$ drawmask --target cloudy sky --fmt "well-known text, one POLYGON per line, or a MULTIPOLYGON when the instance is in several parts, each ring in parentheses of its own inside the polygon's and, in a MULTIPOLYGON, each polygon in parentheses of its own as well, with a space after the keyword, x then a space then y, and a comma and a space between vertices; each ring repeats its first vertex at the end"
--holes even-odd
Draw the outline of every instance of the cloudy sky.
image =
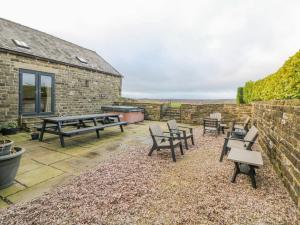
POLYGON ((256 80, 276 71, 287 58, 299 50, 300 36, 300 0, 294 0, 196 0, 153 0, 149 1, 135 0, 80 0, 46 0, 42 1, 34 0, 19 1, 10 0, 1 2, 0 17, 15 21, 59 37, 96 51, 124 75, 123 88, 123 96, 141 98, 191 98, 195 99, 212 98, 234 98, 237 87, 249 80, 256 80))

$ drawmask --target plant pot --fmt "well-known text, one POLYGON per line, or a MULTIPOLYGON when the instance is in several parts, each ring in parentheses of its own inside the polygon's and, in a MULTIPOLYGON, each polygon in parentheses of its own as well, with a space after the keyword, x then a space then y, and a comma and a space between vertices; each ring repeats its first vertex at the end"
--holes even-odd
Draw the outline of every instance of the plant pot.
POLYGON ((22 155, 25 151, 25 149, 17 147, 14 147, 13 151, 9 154, 0 156, 0 189, 3 189, 13 184, 15 176, 16 176, 19 166, 21 157, 22 155))
POLYGON ((14 142, 10 140, 0 140, 0 156, 9 154, 11 149, 14 142))
POLYGON ((31 136, 32 140, 38 140, 39 138, 39 133, 32 133, 31 136))
POLYGON ((18 129, 19 128, 2 128, 2 134, 5 135, 12 135, 17 133, 18 129))

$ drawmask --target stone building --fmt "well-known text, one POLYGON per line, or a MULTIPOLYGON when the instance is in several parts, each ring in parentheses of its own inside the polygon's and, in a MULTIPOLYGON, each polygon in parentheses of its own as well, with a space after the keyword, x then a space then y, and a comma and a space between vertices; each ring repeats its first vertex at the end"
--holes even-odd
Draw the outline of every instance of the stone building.
POLYGON ((94 113, 100 112, 101 104, 110 104, 119 98, 121 94, 122 75, 99 55, 94 51, 82 47, 61 39, 25 26, 0 18, 0 122, 11 121, 19 121, 20 126, 37 120, 41 117, 56 115, 70 115, 94 113))

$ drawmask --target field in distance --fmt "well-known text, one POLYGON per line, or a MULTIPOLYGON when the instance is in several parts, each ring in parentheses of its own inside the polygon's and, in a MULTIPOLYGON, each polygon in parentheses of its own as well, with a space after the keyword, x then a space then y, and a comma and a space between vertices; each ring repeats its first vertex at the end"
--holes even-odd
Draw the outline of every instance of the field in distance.
POLYGON ((235 104, 237 100, 233 99, 135 99, 142 102, 153 102, 166 103, 170 103, 173 107, 179 106, 182 104, 235 104))

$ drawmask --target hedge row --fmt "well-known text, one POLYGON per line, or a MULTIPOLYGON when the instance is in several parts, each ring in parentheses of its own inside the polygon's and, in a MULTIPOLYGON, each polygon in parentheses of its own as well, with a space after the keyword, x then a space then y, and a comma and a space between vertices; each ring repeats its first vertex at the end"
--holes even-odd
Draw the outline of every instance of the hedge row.
POLYGON ((275 73, 270 75, 263 79, 259 80, 255 82, 251 81, 246 82, 245 86, 241 89, 240 87, 238 90, 238 96, 242 93, 242 97, 238 97, 241 99, 236 101, 243 103, 248 103, 254 101, 266 100, 281 99, 289 99, 300 98, 300 50, 295 55, 289 58, 279 70, 275 73))

